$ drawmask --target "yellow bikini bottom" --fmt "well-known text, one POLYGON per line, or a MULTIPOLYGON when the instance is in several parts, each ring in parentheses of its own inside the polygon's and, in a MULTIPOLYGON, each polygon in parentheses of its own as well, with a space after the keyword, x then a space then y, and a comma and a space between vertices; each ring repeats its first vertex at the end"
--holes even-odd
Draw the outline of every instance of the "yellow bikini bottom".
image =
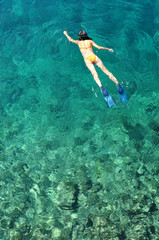
POLYGON ((92 62, 93 63, 97 62, 96 61, 96 56, 97 55, 93 54, 85 58, 88 60, 92 62))

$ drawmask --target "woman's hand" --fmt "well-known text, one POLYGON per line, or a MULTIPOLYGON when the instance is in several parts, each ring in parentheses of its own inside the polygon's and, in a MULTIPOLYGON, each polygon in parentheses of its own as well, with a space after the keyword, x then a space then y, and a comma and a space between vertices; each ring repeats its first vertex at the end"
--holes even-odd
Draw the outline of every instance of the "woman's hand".
POLYGON ((112 49, 108 49, 108 51, 113 52, 115 51, 112 49))
POLYGON ((63 31, 63 34, 66 35, 67 35, 67 31, 63 31))

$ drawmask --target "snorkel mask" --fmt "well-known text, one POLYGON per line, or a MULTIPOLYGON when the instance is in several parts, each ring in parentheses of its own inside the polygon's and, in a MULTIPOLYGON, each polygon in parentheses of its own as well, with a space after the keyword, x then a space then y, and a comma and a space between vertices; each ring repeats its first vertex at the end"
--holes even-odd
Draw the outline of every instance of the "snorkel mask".
POLYGON ((85 29, 79 32, 79 40, 85 40, 85 38, 87 38, 88 31, 87 30, 84 25, 80 25, 85 29))

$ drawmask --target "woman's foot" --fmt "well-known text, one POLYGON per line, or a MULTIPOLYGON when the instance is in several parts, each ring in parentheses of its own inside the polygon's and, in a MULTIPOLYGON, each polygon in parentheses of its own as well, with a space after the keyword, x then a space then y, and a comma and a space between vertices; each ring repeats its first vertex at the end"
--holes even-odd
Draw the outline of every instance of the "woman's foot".
POLYGON ((117 86, 118 94, 119 92, 119 97, 122 103, 124 103, 128 102, 128 98, 126 93, 120 84, 117 86))
POLYGON ((115 102, 113 99, 106 89, 102 86, 100 89, 101 89, 101 92, 103 95, 107 105, 109 108, 117 104, 115 102))

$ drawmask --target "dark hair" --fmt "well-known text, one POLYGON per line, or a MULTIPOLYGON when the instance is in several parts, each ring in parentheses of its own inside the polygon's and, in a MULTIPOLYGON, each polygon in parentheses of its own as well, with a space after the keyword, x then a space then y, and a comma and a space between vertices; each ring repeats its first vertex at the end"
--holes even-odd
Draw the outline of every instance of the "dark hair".
POLYGON ((92 40, 92 39, 88 37, 87 32, 83 30, 84 31, 80 31, 79 34, 79 38, 80 42, 82 40, 92 40))

